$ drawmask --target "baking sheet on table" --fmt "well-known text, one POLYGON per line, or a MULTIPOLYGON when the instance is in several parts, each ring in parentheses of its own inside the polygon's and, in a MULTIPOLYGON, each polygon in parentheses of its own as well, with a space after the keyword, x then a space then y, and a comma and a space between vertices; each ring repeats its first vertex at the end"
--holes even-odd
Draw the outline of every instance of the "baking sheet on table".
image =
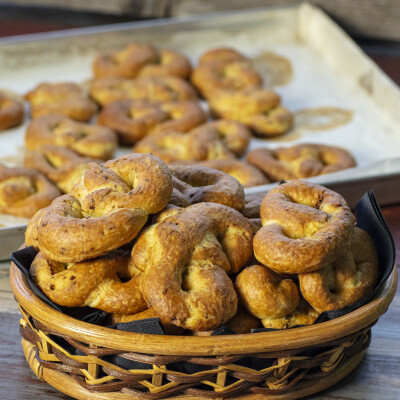
MULTIPOLYGON (((91 76, 91 64, 94 56, 101 51, 120 48, 133 41, 150 42, 157 46, 174 48, 183 51, 195 63, 202 52, 213 47, 222 46, 232 46, 250 57, 263 60, 267 52, 289 61, 292 71, 292 78, 287 84, 276 86, 275 90, 281 95, 283 105, 295 113, 301 110, 325 107, 338 108, 351 117, 348 123, 331 129, 321 130, 305 129, 298 117, 292 131, 278 138, 265 140, 252 139, 249 150, 262 146, 273 148, 307 142, 320 143, 345 147, 353 153, 358 165, 353 169, 312 179, 320 183, 353 181, 400 173, 400 91, 320 9, 304 4, 296 8, 243 11, 222 15, 194 17, 182 20, 156 21, 83 29, 46 35, 37 35, 0 42, 0 88, 22 95, 42 81, 67 81, 86 82, 91 76)), ((0 133, 0 162, 17 165, 22 163, 24 154, 24 133, 28 120, 23 126, 0 133)), ((270 185, 247 189, 247 193, 265 191, 270 185)), ((263 61, 255 63, 262 73, 263 61)), ((0 239, 8 229, 0 228, 0 239)), ((131 151, 127 148, 118 150, 118 154, 131 151)))

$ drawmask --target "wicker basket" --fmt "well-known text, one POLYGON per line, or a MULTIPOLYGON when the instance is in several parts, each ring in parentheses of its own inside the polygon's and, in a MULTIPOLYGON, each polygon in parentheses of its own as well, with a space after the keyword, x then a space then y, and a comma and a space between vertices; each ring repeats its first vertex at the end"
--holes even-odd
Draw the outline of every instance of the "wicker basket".
POLYGON ((25 356, 34 373, 42 380, 68 395, 78 399, 157 399, 161 398, 188 399, 220 398, 273 399, 296 399, 322 390, 336 383, 352 371, 361 361, 370 342, 370 328, 387 309, 395 294, 397 285, 397 273, 395 268, 375 298, 365 305, 342 317, 315 325, 283 331, 276 331, 248 334, 205 337, 149 335, 120 331, 79 321, 53 309, 33 294, 24 276, 15 265, 11 264, 10 277, 13 291, 22 313, 20 329, 25 356), (109 361, 110 354, 143 363, 144 369, 126 370, 109 361), (177 371, 173 366, 182 361, 187 365, 202 366, 202 371, 190 374, 177 371))

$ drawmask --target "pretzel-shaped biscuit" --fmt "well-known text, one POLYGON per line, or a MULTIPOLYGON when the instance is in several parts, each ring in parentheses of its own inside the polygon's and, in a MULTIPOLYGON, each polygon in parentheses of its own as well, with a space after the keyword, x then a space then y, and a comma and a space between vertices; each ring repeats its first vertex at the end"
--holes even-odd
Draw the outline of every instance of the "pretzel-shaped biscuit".
POLYGON ((86 172, 70 193, 55 200, 39 217, 35 216, 33 220, 34 227, 28 226, 27 235, 27 244, 37 246, 47 258, 62 262, 78 262, 103 255, 110 251, 118 248, 134 239, 146 222, 149 214, 155 213, 163 209, 169 201, 172 191, 171 174, 167 166, 154 156, 141 154, 129 154, 110 161, 101 166, 97 164, 90 163, 86 172))
POLYGON ((237 277, 235 285, 240 299, 248 311, 253 315, 260 319, 264 327, 280 329, 285 323, 285 317, 295 311, 299 303, 299 295, 297 287, 291 279, 285 279, 266 267, 259 265, 253 265, 245 268, 237 277))
POLYGON ((103 106, 118 100, 125 100, 129 99, 138 100, 147 100, 157 102, 169 102, 184 101, 189 100, 194 102, 197 98, 197 94, 190 84, 182 79, 175 77, 143 77, 132 80, 114 77, 108 77, 106 78, 100 78, 93 81, 90 87, 90 95, 94 100, 103 106))
POLYGON ((46 177, 39 172, 25 168, 19 167, 10 168, 0 164, 0 213, 8 214, 20 217, 30 218, 40 209, 49 205, 60 193, 58 189, 52 183, 48 181, 46 177))
POLYGON ((31 105, 31 114, 33 118, 46 115, 55 114, 64 115, 75 120, 86 122, 90 120, 97 112, 97 105, 84 94, 82 89, 77 85, 73 83, 42 83, 25 95, 25 99, 29 101, 31 105))
POLYGON ((255 236, 253 245, 256 258, 263 264, 276 271, 286 273, 302 273, 315 271, 337 259, 339 255, 346 251, 354 231, 354 217, 342 196, 322 186, 299 180, 296 180, 277 186, 265 195, 261 205, 261 218, 263 226, 255 236))
POLYGON ((138 76, 174 76, 186 79, 189 75, 191 71, 191 66, 189 60, 182 54, 176 51, 167 49, 157 50, 149 44, 140 44, 134 43, 120 51, 105 53, 98 56, 93 63, 93 72, 96 77, 115 77, 134 78, 138 76))
POLYGON ((262 172, 248 164, 244 162, 238 160, 230 159, 222 159, 220 160, 210 160, 198 162, 195 164, 218 170, 226 173, 232 176, 239 181, 244 188, 267 184, 269 183, 269 181, 262 172))
POLYGON ((226 90, 215 92, 209 100, 210 111, 214 117, 221 118, 232 119, 241 122, 250 129, 257 135, 269 137, 281 135, 291 128, 293 121, 293 116, 288 110, 280 105, 280 96, 271 90, 262 89, 254 90, 235 92, 226 90))
POLYGON ((272 150, 264 148, 256 149, 247 154, 247 161, 259 168, 273 181, 287 180, 303 178, 329 173, 356 166, 356 162, 349 152, 339 147, 314 144, 302 144, 286 148, 279 148, 272 150))
POLYGON ((163 131, 171 130, 181 132, 186 132, 198 125, 206 121, 206 116, 203 110, 195 103, 189 101, 183 102, 165 103, 161 104, 147 101, 131 100, 122 100, 111 103, 105 106, 98 118, 98 124, 106 126, 115 129, 120 136, 121 140, 126 143, 133 143, 141 139, 148 134, 163 131))
POLYGON ((220 47, 209 50, 202 54, 198 61, 198 65, 203 65, 210 62, 229 61, 233 62, 236 61, 244 61, 249 60, 245 56, 236 50, 232 48, 226 47, 220 47))
POLYGON ((262 86, 262 79, 259 73, 254 68, 249 60, 235 61, 223 61, 209 62, 200 65, 196 68, 194 70, 191 77, 192 82, 202 95, 205 98, 209 99, 213 97, 215 92, 226 90, 233 91, 240 91, 257 89, 262 86))
MULTIPOLYGON (((203 202, 209 202, 222 204, 240 211, 244 208, 244 193, 243 188, 238 181, 226 173, 205 167, 197 166, 170 166, 173 177, 173 183, 175 194, 184 198, 183 203, 186 200, 188 204, 193 204, 203 202)), ((174 203, 170 199, 170 205, 174 203)))
MULTIPOLYGON (((239 304, 238 305, 237 313, 236 313, 233 318, 222 325, 237 334, 241 334, 250 333, 252 329, 256 329, 261 327, 261 321, 257 318, 250 314, 246 309, 239 304)), ((216 331, 214 330, 210 331, 193 331, 190 333, 194 336, 210 336, 216 331)))
POLYGON ((237 273, 250 258, 252 253, 251 241, 252 237, 251 229, 246 220, 240 213, 224 205, 209 203, 201 203, 186 208, 156 224, 149 227, 140 237, 132 249, 132 259, 136 268, 143 272, 142 283, 142 292, 147 303, 163 321, 192 330, 209 330, 214 329, 233 317, 237 309, 237 297, 232 282, 226 273, 237 273))
POLYGON ((262 78, 252 65, 251 61, 235 50, 228 48, 218 48, 207 52, 202 55, 199 61, 199 65, 194 70, 191 77, 193 83, 205 98, 209 98, 213 96, 215 91, 227 90, 236 91, 259 89, 262 85, 262 78))
POLYGON ((169 163, 177 161, 193 160, 230 159, 234 158, 234 153, 238 155, 243 153, 247 148, 250 138, 250 134, 244 126, 234 121, 222 120, 209 123, 203 124, 187 133, 182 133, 171 131, 165 131, 152 134, 144 138, 137 143, 134 148, 134 152, 147 153, 152 153, 161 158, 164 162, 169 163))
POLYGON ((192 130, 190 133, 193 137, 193 140, 196 140, 200 142, 204 142, 208 140, 214 140, 218 139, 222 141, 226 148, 236 156, 239 157, 243 155, 247 149, 250 141, 251 135, 250 131, 242 124, 234 120, 222 119, 201 125, 192 130))
POLYGON ((0 130, 4 130, 19 125, 23 122, 24 116, 24 111, 23 106, 20 102, 9 97, 1 93, 0 94, 0 130))
POLYGON ((129 265, 130 257, 129 253, 115 252, 92 260, 67 264, 47 259, 39 252, 32 263, 30 272, 35 282, 49 299, 61 306, 74 307, 90 306, 111 313, 134 313, 145 309, 146 305, 140 290, 140 275, 130 276, 129 265), (120 278, 130 278, 127 282, 123 283, 120 278))
POLYGON ((86 170, 89 162, 97 162, 94 159, 82 157, 67 147, 47 145, 36 150, 28 151, 23 162, 25 167, 34 169, 44 174, 50 181, 54 182, 63 193, 66 193, 70 191, 75 183, 79 180, 86 170))
POLYGON ((111 158, 118 144, 117 135, 111 129, 101 126, 75 122, 67 117, 60 115, 46 115, 35 119, 30 122, 25 135, 25 146, 30 150, 38 149, 46 145, 66 146, 81 155, 106 160, 111 158))
POLYGON ((319 270, 314 272, 299 275, 300 289, 305 299, 319 312, 341 309, 359 300, 372 291, 378 279, 379 262, 374 243, 368 234, 363 230, 356 227, 353 236, 350 250, 338 258, 330 264, 325 266, 319 270))

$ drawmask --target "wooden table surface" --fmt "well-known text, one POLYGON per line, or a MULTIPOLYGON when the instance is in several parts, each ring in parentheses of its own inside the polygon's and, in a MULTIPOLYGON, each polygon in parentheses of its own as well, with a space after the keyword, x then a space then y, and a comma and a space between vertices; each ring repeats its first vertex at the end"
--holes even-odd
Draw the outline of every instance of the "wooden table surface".
MULTIPOLYGON (((398 287, 396 295, 389 309, 372 329, 372 341, 365 358, 359 367, 339 384, 317 395, 308 398, 315 400, 332 399, 339 400, 400 400, 400 291, 398 287)), ((18 308, 10 289, 8 270, 8 263, 0 263, 0 399, 9 400, 19 399, 32 400, 71 399, 46 384, 39 381, 31 371, 24 357, 18 332, 19 320, 18 308)), ((400 264, 400 204, 383 208, 383 213, 394 238, 397 251, 397 264, 400 264)), ((400 80, 398 65, 400 61, 400 56, 386 55, 375 48, 369 55, 399 84, 400 80)))

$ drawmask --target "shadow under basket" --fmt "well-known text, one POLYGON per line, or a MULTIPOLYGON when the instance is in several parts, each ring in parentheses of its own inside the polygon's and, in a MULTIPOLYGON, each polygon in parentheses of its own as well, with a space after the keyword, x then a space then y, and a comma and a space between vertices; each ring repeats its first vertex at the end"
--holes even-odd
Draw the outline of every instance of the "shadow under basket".
POLYGON ((202 337, 141 334, 117 330, 80 321, 55 310, 37 297, 31 290, 23 273, 12 262, 10 273, 12 288, 22 314, 20 329, 25 356, 32 370, 39 378, 67 395, 79 399, 154 399, 165 398, 184 399, 224 398, 269 399, 297 399, 320 391, 338 382, 351 372, 361 361, 370 342, 372 326, 387 309, 395 294, 397 286, 397 271, 395 267, 373 299, 363 306, 341 317, 318 324, 281 331, 262 332, 249 334, 202 337), (112 362, 116 357, 135 362, 136 369, 124 369, 112 362), (190 373, 191 366, 198 372, 190 373), (179 365, 185 365, 183 372, 179 365))

